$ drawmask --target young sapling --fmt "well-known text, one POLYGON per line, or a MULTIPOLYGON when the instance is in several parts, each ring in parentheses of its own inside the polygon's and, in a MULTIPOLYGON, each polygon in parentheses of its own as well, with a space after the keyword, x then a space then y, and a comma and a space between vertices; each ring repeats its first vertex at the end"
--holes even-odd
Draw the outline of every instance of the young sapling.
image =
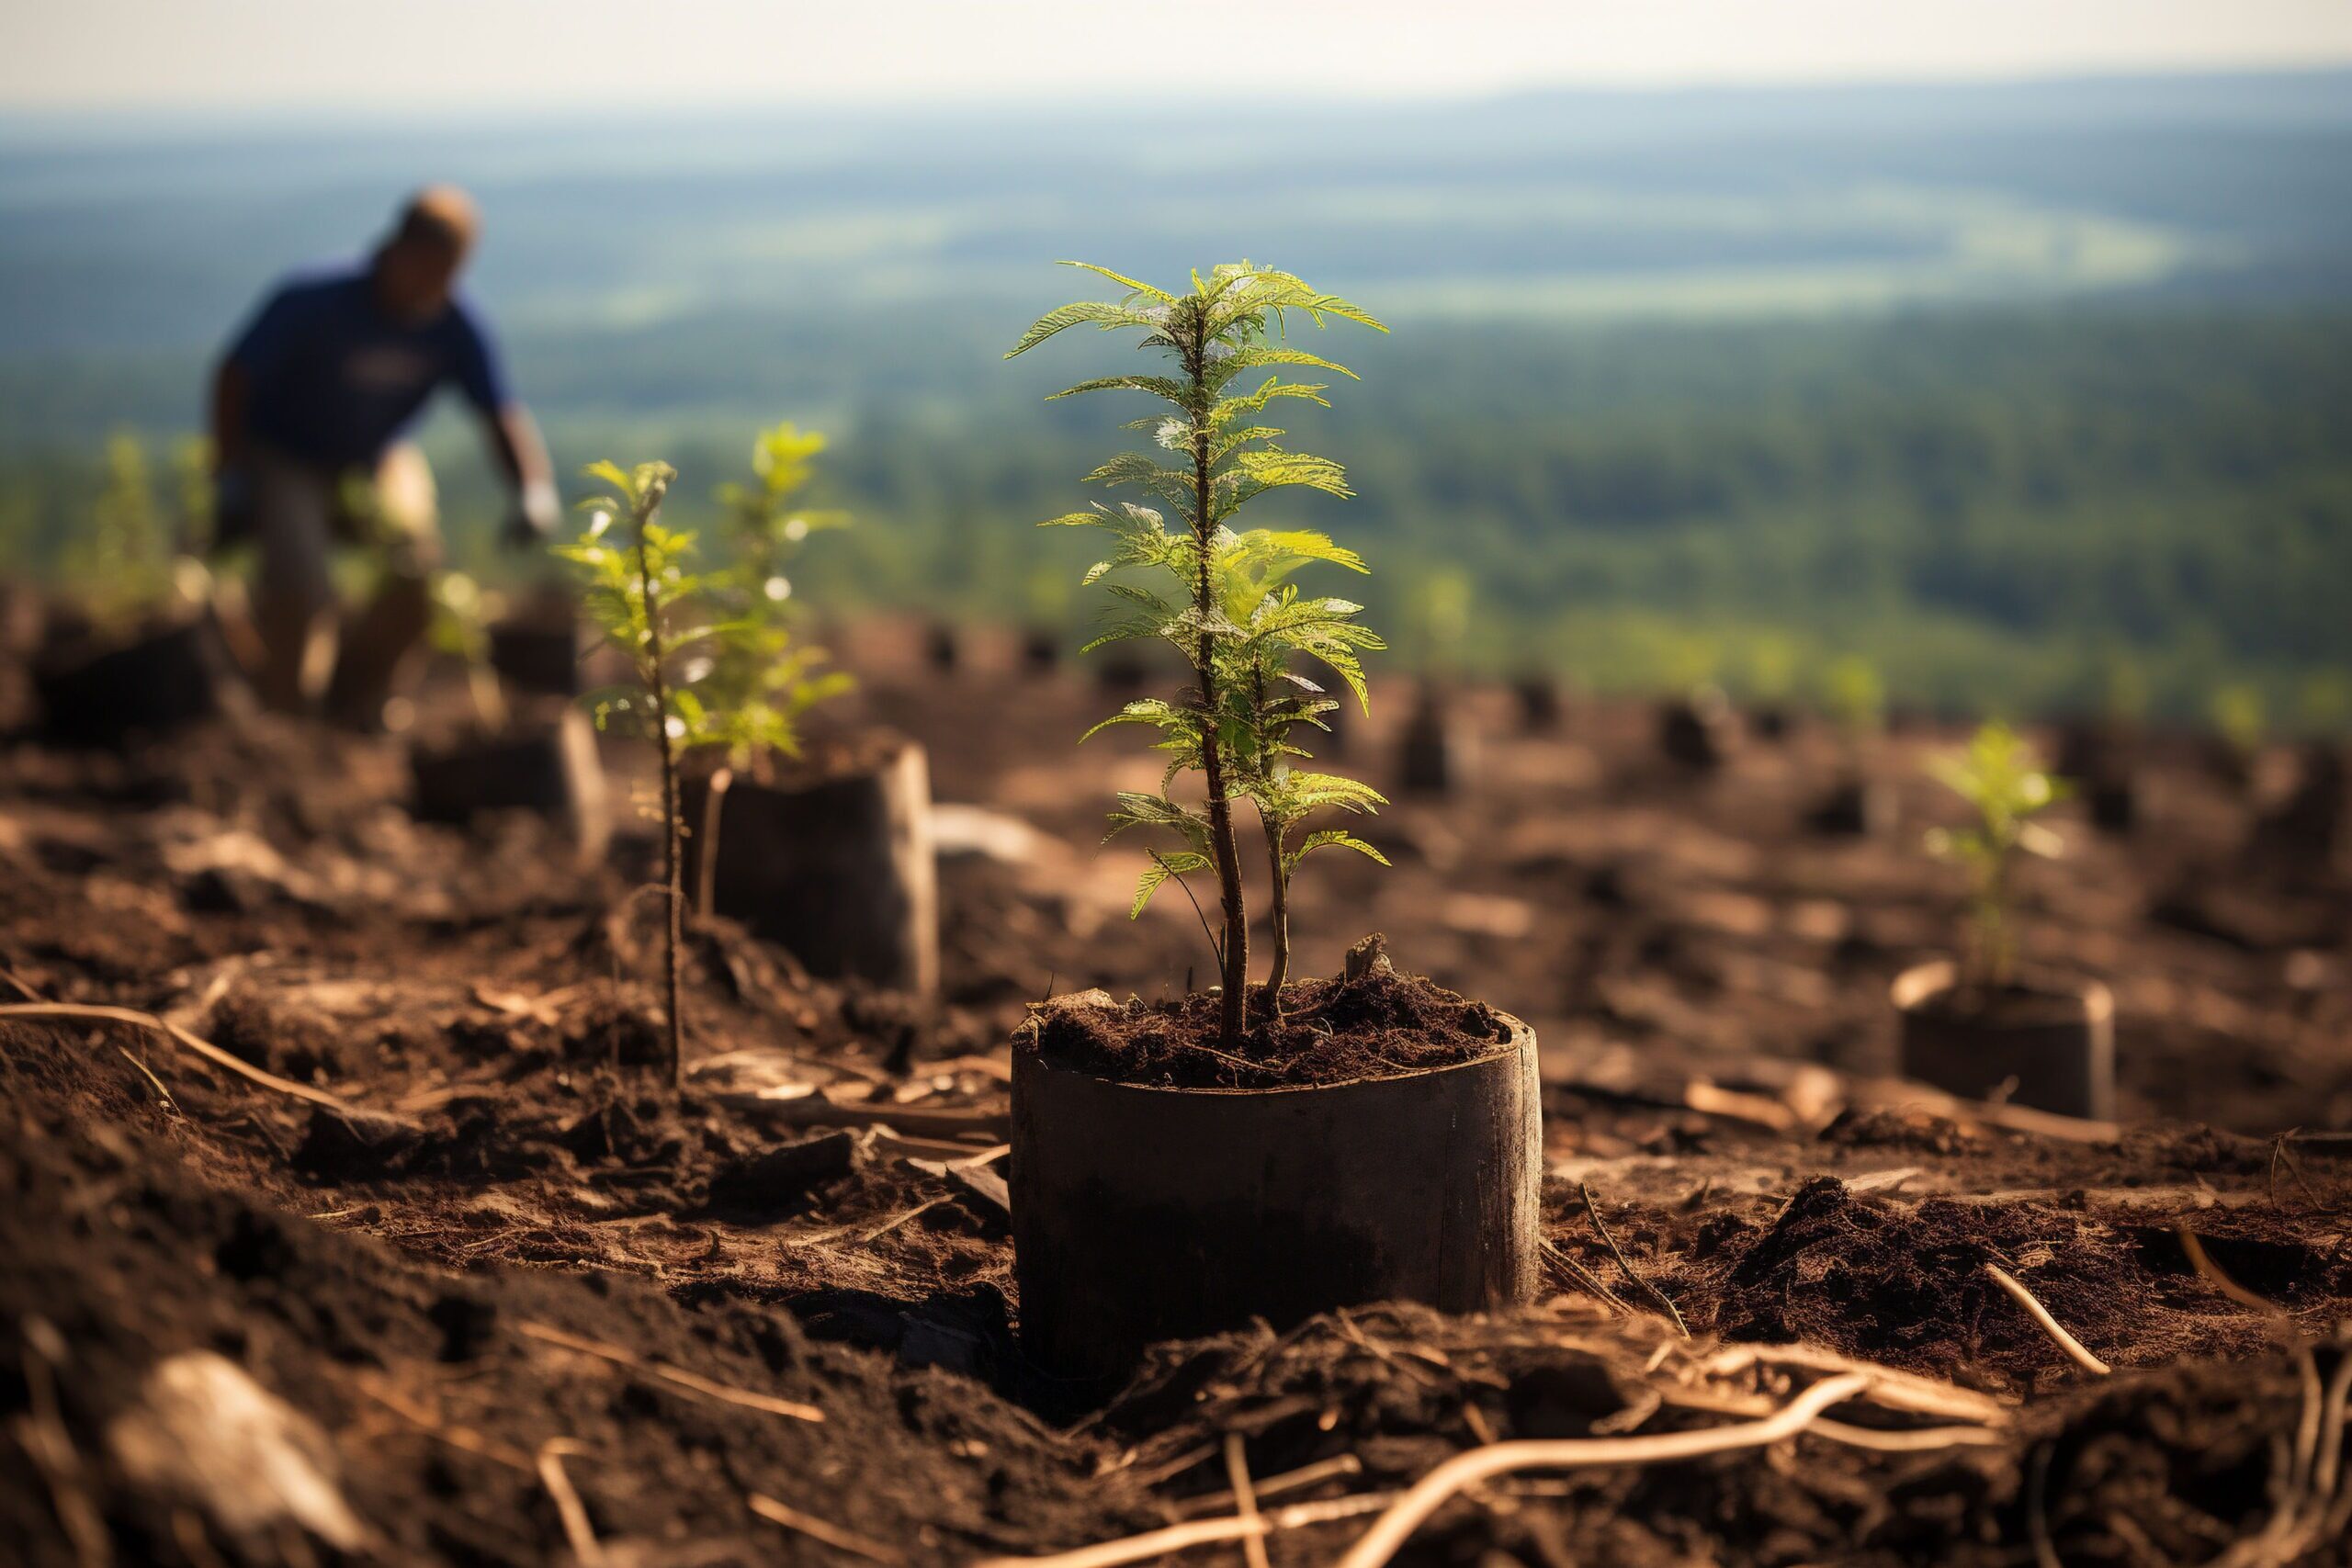
POLYGON ((1293 665, 1306 655, 1320 659, 1366 704, 1359 653, 1384 646, 1347 599, 1303 596, 1289 576, 1316 561, 1363 572, 1363 561, 1317 532, 1234 529, 1229 523, 1246 503, 1272 490, 1298 486, 1342 498, 1351 495, 1339 463, 1277 446, 1284 432, 1260 422, 1268 405, 1285 398, 1322 404, 1326 384, 1283 381, 1278 367, 1309 367, 1352 378, 1352 371, 1286 342, 1290 312, 1386 330, 1363 310, 1294 276, 1244 261, 1193 274, 1189 287, 1168 290, 1088 263, 1073 263, 1122 287, 1121 299, 1069 303, 1038 320, 1006 355, 1013 358, 1073 326, 1140 333, 1139 347, 1161 353, 1173 373, 1129 373, 1083 381, 1054 396, 1116 390, 1147 393, 1170 409, 1131 423, 1174 461, 1131 450, 1114 456, 1087 477, 1110 487, 1132 486, 1174 511, 1181 527, 1170 530, 1160 511, 1131 502, 1057 516, 1045 525, 1098 526, 1114 535, 1113 552, 1084 574, 1089 584, 1122 573, 1107 586, 1119 604, 1092 649, 1135 637, 1168 640, 1189 664, 1193 683, 1175 700, 1138 698, 1097 728, 1136 723, 1157 729, 1170 762, 1158 793, 1123 792, 1112 830, 1153 827, 1175 833, 1181 847, 1154 854, 1138 887, 1136 912, 1168 879, 1213 869, 1220 887, 1220 1037, 1229 1050, 1246 1032, 1250 942, 1233 800, 1252 799, 1265 826, 1275 945, 1274 1007, 1288 967, 1287 885, 1300 860, 1314 849, 1339 844, 1379 859, 1371 846, 1337 829, 1291 838, 1306 816, 1325 807, 1368 812, 1383 802, 1367 785, 1293 767, 1308 754, 1293 739, 1337 704, 1293 665), (1173 798, 1176 779, 1198 772, 1205 796, 1199 808, 1173 798), (1272 372, 1252 389, 1235 389, 1242 376, 1262 368, 1272 372))
POLYGON ((507 708, 492 661, 491 624, 498 612, 498 600, 469 574, 447 570, 435 572, 427 584, 432 614, 427 627, 427 645, 435 651, 458 660, 466 669, 469 693, 477 718, 485 732, 494 734, 506 727, 507 708))
POLYGON ((786 570, 811 535, 848 525, 848 513, 801 507, 794 499, 813 475, 814 458, 826 446, 825 436, 786 422, 760 434, 753 446, 753 483, 725 483, 718 492, 734 559, 730 568, 705 579, 705 593, 722 613, 695 686, 707 713, 689 739, 689 746, 722 748, 731 767, 752 766, 764 752, 797 758, 802 750, 800 721, 811 708, 849 690, 854 682, 843 672, 822 670, 831 655, 798 637, 798 597, 786 570))
POLYGON ((1883 682, 1875 666, 1859 655, 1848 654, 1832 660, 1822 675, 1823 704, 1850 759, 1858 764, 1864 751, 1876 740, 1884 728, 1886 701, 1883 682))
POLYGON ((669 1065, 673 1084, 682 1075, 684 1023, 681 1009, 680 954, 684 902, 679 766, 688 751, 717 748, 741 766, 764 751, 798 754, 800 717, 813 705, 846 688, 846 676, 813 672, 822 650, 793 645, 784 563, 809 533, 844 522, 838 514, 796 511, 788 503, 823 440, 786 424, 763 434, 755 451, 755 487, 729 486, 720 494, 735 530, 736 561, 723 571, 700 571, 695 535, 668 528, 658 520, 676 474, 666 462, 644 463, 628 471, 604 461, 586 469, 607 491, 584 502, 592 520, 582 538, 554 550, 585 574, 583 604, 606 641, 628 657, 635 681, 584 696, 599 729, 634 731, 653 742, 661 763, 662 876, 666 908, 664 953, 669 1065))
POLYGON ((2066 784, 2045 772, 2031 747, 2004 723, 1983 725, 1962 754, 1930 760, 1929 772, 1970 805, 1975 819, 1963 829, 1930 830, 1926 840, 1931 852, 1965 867, 1971 882, 1969 931, 1962 973, 1964 987, 1984 995, 2009 987, 2016 975, 2016 940, 2011 904, 2013 869, 2019 853, 2055 857, 2064 847, 2057 834, 2030 818, 2066 795, 2066 784))
POLYGON ((668 1066, 673 1087, 682 1081, 684 1025, 681 1009, 681 829, 677 803, 677 768, 680 741, 707 720, 706 709, 686 684, 673 682, 672 666, 683 650, 708 637, 709 627, 680 626, 704 584, 687 570, 694 554, 694 536, 668 529, 657 520, 676 471, 663 461, 639 464, 631 471, 604 460, 584 470, 610 489, 582 504, 593 509, 589 527, 578 542, 554 547, 555 554, 581 568, 587 579, 583 598, 591 616, 607 641, 630 659, 636 684, 588 694, 586 700, 599 729, 633 728, 653 742, 660 761, 662 857, 665 915, 663 945, 668 1066))
POLYGON ((76 584, 94 624, 108 634, 126 634, 175 596, 191 603, 203 597, 205 575, 198 562, 175 551, 164 514, 157 500, 147 450, 136 435, 119 432, 107 440, 103 479, 82 549, 71 553, 64 563, 67 577, 76 584))
POLYGON ((710 775, 697 829, 701 897, 706 914, 715 895, 721 807, 737 769, 763 769, 770 754, 797 759, 802 752, 801 719, 811 708, 848 691, 854 683, 847 673, 821 669, 831 655, 798 637, 798 599, 787 569, 810 536, 848 525, 847 513, 800 507, 796 498, 814 474, 814 460, 827 444, 821 433, 801 431, 788 420, 760 433, 753 446, 752 483, 724 483, 717 492, 735 560, 729 570, 707 579, 707 592, 722 613, 695 685, 706 716, 685 739, 689 749, 719 748, 725 756, 710 775))

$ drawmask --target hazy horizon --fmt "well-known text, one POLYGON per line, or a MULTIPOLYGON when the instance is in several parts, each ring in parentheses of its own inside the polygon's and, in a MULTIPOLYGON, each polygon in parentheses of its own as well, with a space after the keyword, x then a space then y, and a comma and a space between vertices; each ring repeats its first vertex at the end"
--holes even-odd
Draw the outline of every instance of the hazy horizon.
POLYGON ((2024 82, 2118 76, 2291 72, 2352 64, 2352 9, 2328 0, 2253 0, 2228 7, 2128 0, 1993 0, 1889 7, 1859 0, 1693 0, 1645 8, 1504 0, 1440 12, 1412 0, 1142 0, 1113 9, 1078 0, 1002 0, 984 7, 940 0, 896 0, 849 12, 730 0, 707 0, 682 12, 604 0, 410 0, 390 27, 345 8, 285 0, 224 0, 199 6, 153 0, 18 0, 0 72, 0 113, 510 112, 692 105, 729 109, 809 106, 1019 105, 1112 71, 1144 73, 1153 91, 1227 97, 1254 89, 1349 101, 1482 98, 1566 88, 1668 91, 1700 86, 2024 82), (1148 75, 1149 44, 1184 25, 1219 28, 1263 40, 1264 62, 1181 85, 1148 75))

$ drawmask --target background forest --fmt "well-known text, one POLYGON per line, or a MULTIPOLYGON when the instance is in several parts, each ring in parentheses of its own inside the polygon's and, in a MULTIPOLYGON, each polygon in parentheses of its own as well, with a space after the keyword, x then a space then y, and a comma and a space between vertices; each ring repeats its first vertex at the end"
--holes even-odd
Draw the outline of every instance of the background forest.
MULTIPOLYGON (((1316 428, 1360 489, 1343 527, 1385 569, 1366 595, 1416 662, 1500 670, 1545 665, 1600 686, 1666 687, 1710 677, 1754 695, 1804 694, 1834 655, 1865 653, 1901 700, 1954 709, 2136 708, 2196 719, 2226 693, 2294 728, 2352 723, 2352 74, 2321 73, 1990 86, 1544 94, 1473 103, 1222 109, 1205 132, 1154 107, 469 122, 0 119, 0 569, 64 572, 87 537, 110 432, 148 442, 159 505, 171 509, 165 447, 196 426, 209 358, 277 271, 367 245, 400 192, 426 175, 469 184, 489 222, 475 283, 566 472, 602 453, 666 453, 682 470, 673 516, 689 524, 745 465, 754 427, 787 416, 832 434, 820 502, 854 508, 861 525, 809 556, 803 575, 832 605, 890 604, 1077 628, 1069 539, 1012 525, 1060 512, 1100 444, 1085 412, 1039 400, 1075 375, 1049 355, 1000 363, 1018 328, 1068 289, 1043 259, 1078 254, 1154 276, 1203 254, 1250 254, 1363 301, 1397 329, 1347 356, 1366 378, 1316 428)), ((429 430, 457 558, 495 575, 493 491, 469 431, 447 414, 429 430)), ((1302 524, 1334 524, 1312 497, 1284 506, 1302 524)))

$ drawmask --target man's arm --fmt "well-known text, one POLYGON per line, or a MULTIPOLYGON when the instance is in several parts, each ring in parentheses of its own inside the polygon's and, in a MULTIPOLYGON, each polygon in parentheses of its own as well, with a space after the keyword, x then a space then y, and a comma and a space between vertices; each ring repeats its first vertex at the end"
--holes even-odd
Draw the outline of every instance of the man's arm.
POLYGON ((560 520, 560 503, 548 455, 536 422, 524 404, 509 401, 487 417, 488 434, 495 457, 514 490, 515 515, 509 536, 519 546, 543 541, 553 535, 560 520))
POLYGON ((462 391, 482 416, 493 454, 514 490, 515 512, 509 529, 509 542, 519 547, 543 541, 555 533, 561 507, 545 443, 526 407, 510 394, 503 369, 490 333, 471 307, 460 301, 456 308, 461 337, 457 378, 462 391))

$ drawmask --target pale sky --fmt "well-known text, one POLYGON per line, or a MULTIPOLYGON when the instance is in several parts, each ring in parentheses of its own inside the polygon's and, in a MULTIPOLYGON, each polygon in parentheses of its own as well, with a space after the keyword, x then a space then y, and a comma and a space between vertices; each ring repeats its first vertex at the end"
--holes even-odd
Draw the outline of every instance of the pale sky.
POLYGON ((1204 53, 1220 61, 1217 96, 1255 96, 1284 87, 1321 96, 1462 96, 1559 85, 1623 85, 1991 78, 2352 64, 2352 0, 0 0, 0 108, 519 109, 606 103, 618 107, 1108 98, 1131 91, 1163 100, 1187 87, 1154 63, 1204 53))

